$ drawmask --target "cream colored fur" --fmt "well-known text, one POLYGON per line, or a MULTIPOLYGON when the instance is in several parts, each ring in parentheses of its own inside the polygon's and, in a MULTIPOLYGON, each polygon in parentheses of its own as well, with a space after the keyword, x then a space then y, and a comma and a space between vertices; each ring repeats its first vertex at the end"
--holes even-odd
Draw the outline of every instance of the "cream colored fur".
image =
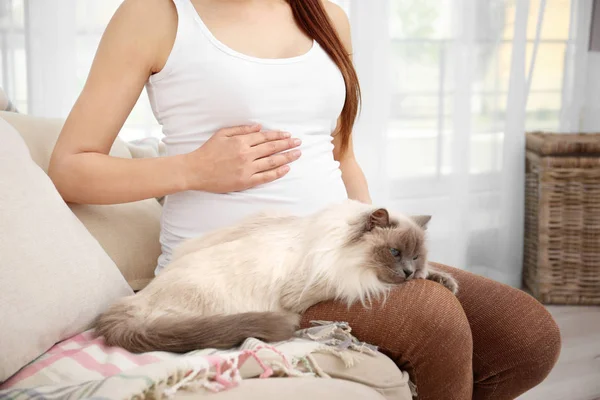
POLYGON ((251 217, 237 226, 224 229, 200 238, 188 241, 176 250, 172 262, 145 291, 144 297, 159 302, 160 291, 167 287, 178 288, 178 294, 171 294, 185 302, 193 302, 203 315, 243 313, 253 311, 288 311, 300 313, 319 301, 335 298, 351 304, 356 301, 365 302, 370 297, 383 295, 390 286, 379 281, 374 270, 365 268, 370 262, 370 250, 361 245, 348 245, 348 234, 367 214, 378 208, 351 201, 341 204, 335 204, 310 217, 300 218, 278 213, 251 217), (190 298, 185 288, 196 293, 198 297, 190 298))
POLYGON ((186 242, 177 249, 170 264, 141 292, 117 303, 98 320, 97 329, 110 343, 138 351, 159 350, 186 351, 202 345, 230 346, 242 339, 244 334, 262 336, 266 339, 275 340, 289 337, 297 320, 295 316, 320 301, 335 299, 350 304, 358 302, 368 305, 372 299, 384 296, 393 285, 414 277, 428 277, 423 229, 430 217, 422 219, 398 215, 390 217, 386 210, 349 200, 340 204, 335 204, 309 217, 298 217, 277 213, 269 213, 251 217, 234 226, 186 242), (229 332, 236 329, 236 319, 223 316, 238 316, 246 322, 247 333, 229 332), (401 248, 406 257, 396 259, 390 255, 390 248, 401 248), (179 337, 173 338, 172 323, 189 326, 188 330, 179 326, 179 337), (214 341, 207 339, 212 332, 221 339, 214 341))

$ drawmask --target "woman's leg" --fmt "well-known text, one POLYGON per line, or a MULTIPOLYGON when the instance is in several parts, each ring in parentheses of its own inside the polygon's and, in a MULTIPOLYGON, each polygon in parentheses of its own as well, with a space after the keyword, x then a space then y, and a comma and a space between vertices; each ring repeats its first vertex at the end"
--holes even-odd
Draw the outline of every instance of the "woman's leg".
POLYGON ((303 319, 304 326, 316 319, 346 321, 350 323, 356 336, 362 340, 379 345, 381 350, 395 361, 399 367, 408 372, 417 387, 420 400, 455 399, 499 400, 512 399, 541 382, 553 367, 560 351, 560 334, 556 325, 544 307, 522 291, 464 271, 436 265, 439 269, 452 273, 459 282, 458 300, 440 285, 427 281, 412 281, 395 288, 385 304, 374 304, 370 310, 354 304, 350 309, 345 305, 332 302, 321 303, 308 310, 303 319))
POLYGON ((344 304, 332 302, 321 303, 309 309, 303 317, 303 326, 308 326, 311 320, 332 320, 348 322, 359 339, 379 346, 380 350, 394 360, 399 367, 410 374, 412 380, 416 385, 420 400, 467 400, 472 398, 473 384, 472 355, 473 353, 471 331, 467 318, 457 298, 443 286, 430 281, 419 280, 408 282, 393 289, 384 304, 375 304, 367 310, 358 303, 349 308, 344 304))
POLYGON ((488 279, 463 271, 448 267, 435 265, 439 269, 453 274, 460 283, 458 296, 470 324, 473 338, 474 399, 492 399, 496 400, 513 399, 540 383, 549 373, 557 361, 561 346, 560 332, 554 320, 545 308, 536 300, 524 292, 488 279))

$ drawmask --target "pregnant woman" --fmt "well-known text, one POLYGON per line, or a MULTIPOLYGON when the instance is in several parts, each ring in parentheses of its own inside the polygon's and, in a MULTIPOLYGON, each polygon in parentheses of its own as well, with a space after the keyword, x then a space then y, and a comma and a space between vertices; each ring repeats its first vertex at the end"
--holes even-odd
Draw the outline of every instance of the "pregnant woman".
MULTIPOLYGON (((157 273, 168 264, 173 250, 181 241, 233 223, 250 214, 273 206, 304 215, 347 197, 370 203, 367 182, 353 154, 351 133, 359 102, 358 82, 351 59, 352 50, 348 19, 338 5, 322 0, 125 0, 106 30, 86 84, 63 129, 51 161, 50 174, 65 201, 89 204, 116 204, 166 195, 161 234, 162 254, 158 262, 157 273), (130 160, 108 157, 109 149, 145 85, 156 117, 163 128, 168 157, 130 160)), ((311 319, 349 321, 359 339, 376 344, 402 368, 410 373, 422 400, 459 399, 513 399, 543 380, 556 362, 560 347, 559 330, 543 306, 521 291, 457 269, 440 267, 456 276, 461 289, 457 298, 436 282, 413 281, 396 288, 385 303, 366 310, 359 305, 350 308, 334 302, 318 304, 307 312, 304 323, 311 319)))

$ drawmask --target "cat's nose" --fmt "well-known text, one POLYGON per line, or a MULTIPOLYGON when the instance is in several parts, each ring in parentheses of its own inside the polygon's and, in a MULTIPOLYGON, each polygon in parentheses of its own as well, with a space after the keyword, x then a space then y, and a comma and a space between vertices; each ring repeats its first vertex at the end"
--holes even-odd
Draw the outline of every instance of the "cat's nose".
POLYGON ((404 274, 405 272, 406 279, 407 279, 411 278, 414 273, 411 269, 407 268, 403 268, 404 274))

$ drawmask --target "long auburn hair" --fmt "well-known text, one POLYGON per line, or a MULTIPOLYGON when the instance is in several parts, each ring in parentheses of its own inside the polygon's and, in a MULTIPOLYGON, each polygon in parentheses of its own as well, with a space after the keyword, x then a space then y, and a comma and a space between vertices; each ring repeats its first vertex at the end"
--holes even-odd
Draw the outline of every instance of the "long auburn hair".
POLYGON ((287 0, 291 7, 296 22, 308 36, 317 41, 341 71, 345 82, 346 90, 346 97, 338 128, 334 135, 341 134, 341 154, 347 150, 350 138, 360 105, 361 97, 361 91, 358 78, 350 56, 347 52, 323 5, 321 0, 287 0))

